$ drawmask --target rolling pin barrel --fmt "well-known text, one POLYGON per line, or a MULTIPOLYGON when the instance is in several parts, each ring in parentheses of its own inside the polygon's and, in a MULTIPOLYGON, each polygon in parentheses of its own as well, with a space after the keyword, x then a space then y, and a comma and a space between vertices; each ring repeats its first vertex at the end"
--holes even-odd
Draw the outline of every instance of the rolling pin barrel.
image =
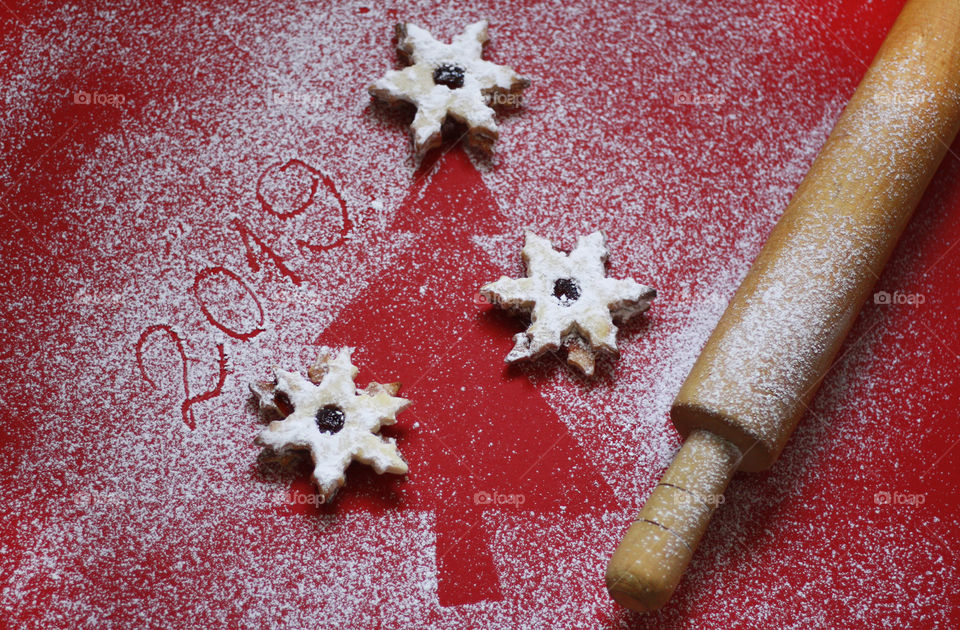
POLYGON ((607 587, 616 601, 636 610, 653 610, 667 601, 674 590, 714 510, 683 503, 686 496, 714 499, 723 492, 734 470, 763 471, 775 462, 829 367, 960 125, 960 0, 911 0, 903 9, 847 107, 726 310, 674 402, 670 417, 686 442, 616 551, 607 569, 607 587))

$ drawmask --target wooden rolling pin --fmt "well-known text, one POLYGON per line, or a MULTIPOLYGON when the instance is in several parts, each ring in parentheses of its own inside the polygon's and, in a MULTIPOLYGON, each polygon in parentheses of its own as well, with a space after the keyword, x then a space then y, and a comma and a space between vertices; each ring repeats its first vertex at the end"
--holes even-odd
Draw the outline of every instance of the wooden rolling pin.
POLYGON ((673 593, 735 469, 760 472, 774 463, 824 376, 960 125, 960 0, 911 0, 903 9, 840 119, 732 300, 681 389, 671 409, 673 424, 686 441, 611 558, 605 578, 612 597, 625 606, 643 612, 661 607, 673 593))

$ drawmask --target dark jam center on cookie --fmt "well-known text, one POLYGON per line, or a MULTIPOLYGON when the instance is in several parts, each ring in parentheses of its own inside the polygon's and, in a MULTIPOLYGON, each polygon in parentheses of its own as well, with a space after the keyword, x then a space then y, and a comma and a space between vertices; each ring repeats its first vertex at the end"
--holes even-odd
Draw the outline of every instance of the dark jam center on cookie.
POLYGON ((463 87, 465 73, 464 69, 459 66, 452 64, 442 64, 435 69, 433 75, 433 80, 436 85, 444 85, 451 89, 457 89, 463 87))
POLYGON ((345 420, 345 415, 342 409, 336 405, 331 404, 323 407, 317 411, 316 418, 317 425, 320 431, 334 434, 338 432, 343 428, 345 420))
POLYGON ((570 278, 562 278, 555 281, 554 285, 553 294, 564 306, 569 306, 578 299, 581 295, 580 287, 576 281, 570 278))

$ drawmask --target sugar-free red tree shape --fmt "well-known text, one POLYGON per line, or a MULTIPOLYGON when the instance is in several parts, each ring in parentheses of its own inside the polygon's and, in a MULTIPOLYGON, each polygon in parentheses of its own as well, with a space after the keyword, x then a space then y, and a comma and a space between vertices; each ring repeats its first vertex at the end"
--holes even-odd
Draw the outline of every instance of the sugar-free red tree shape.
POLYGON ((372 380, 404 383, 400 394, 414 402, 400 418, 398 444, 411 468, 407 481, 374 476, 353 465, 347 473, 347 485, 327 511, 351 510, 363 503, 362 493, 392 491, 396 498, 390 508, 435 510, 439 599, 442 606, 501 599, 499 580, 490 549, 490 537, 501 513, 530 511, 570 516, 614 509, 618 506, 611 490, 574 437, 526 377, 506 370, 501 359, 509 349, 516 323, 481 302, 476 291, 486 280, 516 269, 497 269, 472 239, 501 233, 499 209, 479 174, 461 149, 454 149, 433 164, 424 164, 408 197, 399 210, 390 232, 417 235, 414 244, 352 301, 318 340, 317 345, 356 346, 355 362, 360 368, 359 385, 372 380), (424 176, 434 166, 438 171, 424 176))

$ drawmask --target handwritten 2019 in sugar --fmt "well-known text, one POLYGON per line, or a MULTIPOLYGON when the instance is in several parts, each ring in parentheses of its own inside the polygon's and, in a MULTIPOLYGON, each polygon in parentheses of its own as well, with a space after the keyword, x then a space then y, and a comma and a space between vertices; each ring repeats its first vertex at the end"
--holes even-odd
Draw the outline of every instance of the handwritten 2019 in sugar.
MULTIPOLYGON (((313 252, 322 252, 342 245, 353 226, 348 216, 347 205, 333 181, 321 171, 298 159, 274 163, 264 170, 257 182, 256 198, 263 213, 285 221, 305 213, 314 202, 322 187, 338 203, 340 214, 340 228, 333 242, 319 244, 297 239, 298 247, 313 252), (299 180, 303 187, 295 202, 282 207, 271 198, 271 188, 285 177, 299 180)), ((242 342, 248 341, 265 331, 266 312, 257 293, 240 274, 222 265, 209 265, 196 272, 190 291, 207 324, 227 337, 242 342), (207 296, 204 289, 230 285, 245 296, 254 324, 244 327, 229 320, 207 296)), ((156 323, 144 329, 139 336, 135 350, 137 366, 146 382, 155 389, 160 389, 158 384, 145 367, 144 350, 149 340, 160 337, 173 345, 179 364, 177 378, 183 391, 181 413, 184 423, 192 430, 197 428, 193 405, 220 396, 228 371, 224 343, 216 343, 217 363, 216 383, 208 390, 198 393, 191 393, 188 362, 183 336, 168 323, 156 323)), ((284 257, 241 218, 233 217, 227 228, 236 233, 251 272, 256 273, 268 262, 274 265, 278 272, 299 287, 304 283, 303 277, 291 268, 284 257)))

